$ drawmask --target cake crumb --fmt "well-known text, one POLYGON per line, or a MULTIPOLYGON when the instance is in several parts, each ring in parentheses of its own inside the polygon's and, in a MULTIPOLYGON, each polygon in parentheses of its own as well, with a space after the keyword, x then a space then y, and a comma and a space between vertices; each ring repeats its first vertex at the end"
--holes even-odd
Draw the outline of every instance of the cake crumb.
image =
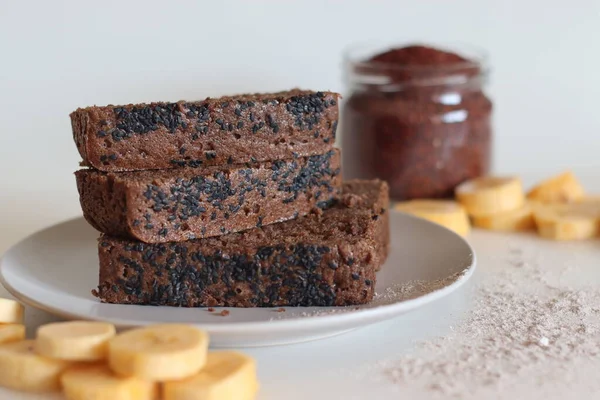
POLYGON ((286 311, 285 308, 281 307, 277 309, 276 312, 284 312, 286 311))
POLYGON ((209 312, 213 312, 216 310, 214 308, 210 307, 206 310, 209 312))
POLYGON ((223 310, 218 314, 221 316, 227 316, 231 313, 227 310, 223 310))

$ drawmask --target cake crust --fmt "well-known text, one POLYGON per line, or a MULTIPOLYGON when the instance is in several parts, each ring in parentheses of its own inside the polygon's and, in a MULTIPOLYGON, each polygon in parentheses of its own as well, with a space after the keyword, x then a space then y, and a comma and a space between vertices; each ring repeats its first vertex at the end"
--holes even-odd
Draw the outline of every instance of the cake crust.
POLYGON ((375 203, 388 197, 388 187, 382 180, 359 183, 346 183, 344 197, 333 207, 293 220, 218 237, 175 243, 148 244, 102 235, 99 240, 100 275, 98 289, 93 292, 101 301, 109 303, 198 307, 229 306, 234 307, 339 306, 368 303, 373 297, 377 270, 384 261, 382 248, 385 244, 381 227, 389 214, 375 203))
POLYGON ((336 149, 321 155, 249 165, 238 165, 218 167, 187 168, 159 171, 142 171, 115 173, 108 173, 91 170, 79 170, 76 175, 81 204, 86 220, 99 231, 115 236, 139 240, 148 243, 179 241, 216 236, 279 222, 308 214, 315 207, 326 208, 341 194, 340 151, 336 149))
POLYGON ((317 92, 294 89, 290 91, 266 94, 248 94, 189 102, 137 104, 81 108, 71 113, 73 137, 83 161, 82 166, 89 166, 102 171, 124 171, 233 164, 259 161, 267 161, 327 153, 334 144, 338 118, 338 94, 331 92, 317 92))

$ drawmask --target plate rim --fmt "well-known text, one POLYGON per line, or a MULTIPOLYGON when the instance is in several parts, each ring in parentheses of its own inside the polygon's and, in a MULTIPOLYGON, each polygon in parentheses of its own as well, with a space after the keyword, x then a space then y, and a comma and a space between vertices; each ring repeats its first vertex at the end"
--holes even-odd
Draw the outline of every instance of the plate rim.
MULTIPOLYGON (((347 325, 355 321, 361 321, 365 326, 403 314, 435 301, 458 289, 471 278, 477 268, 477 257, 473 248, 465 238, 442 226, 421 218, 408 214, 390 209, 389 213, 394 213, 444 230, 458 238, 469 250, 471 259, 469 264, 455 281, 441 288, 415 298, 382 305, 371 308, 365 308, 344 312, 302 317, 294 317, 264 321, 223 322, 216 324, 199 322, 191 324, 215 333, 229 333, 240 330, 250 333, 256 334, 264 331, 275 332, 287 331, 301 325, 304 330, 314 329, 324 325, 332 326, 347 325)), ((23 243, 28 241, 34 236, 67 224, 83 219, 83 217, 74 217, 51 225, 36 231, 23 238, 6 250, 0 259, 0 282, 11 295, 25 304, 63 318, 69 319, 100 320, 115 324, 119 327, 133 327, 153 324, 158 322, 145 322, 133 320, 134 323, 129 323, 125 320, 120 318, 96 318, 66 311, 62 309, 46 305, 13 287, 6 279, 4 273, 7 256, 23 243)), ((121 306, 102 303, 97 303, 106 306, 121 306)), ((288 307, 296 310, 303 307, 288 307)), ((236 307, 218 307, 229 309, 236 307)))

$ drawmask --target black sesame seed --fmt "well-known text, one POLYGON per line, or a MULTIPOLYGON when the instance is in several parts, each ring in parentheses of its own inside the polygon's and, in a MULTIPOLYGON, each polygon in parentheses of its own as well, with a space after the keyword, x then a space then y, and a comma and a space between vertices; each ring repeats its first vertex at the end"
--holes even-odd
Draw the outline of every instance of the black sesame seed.
POLYGON ((355 260, 354 258, 348 258, 346 262, 348 264, 346 265, 352 266, 354 264, 355 260))
POLYGON ((365 279, 365 283, 368 287, 369 286, 372 284, 372 281, 368 279, 365 279))
POLYGON ((352 273, 351 275, 353 280, 358 280, 360 277, 361 276, 357 273, 352 273))
POLYGON ((103 137, 107 136, 107 135, 106 131, 102 130, 101 130, 97 132, 97 136, 99 137, 103 137))
POLYGON ((242 129, 244 125, 243 121, 238 121, 237 126, 236 124, 237 129, 242 129))
POLYGON ((110 160, 117 160, 118 156, 116 154, 112 154, 108 156, 110 160))

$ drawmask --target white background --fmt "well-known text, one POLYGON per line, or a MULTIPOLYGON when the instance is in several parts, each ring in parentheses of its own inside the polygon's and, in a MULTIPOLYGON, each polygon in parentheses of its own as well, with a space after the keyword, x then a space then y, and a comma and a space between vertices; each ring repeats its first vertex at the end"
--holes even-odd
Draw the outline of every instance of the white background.
POLYGON ((341 75, 341 50, 349 44, 365 41, 422 41, 471 43, 489 50, 493 69, 490 91, 496 103, 496 171, 518 173, 528 168, 551 172, 566 167, 600 165, 600 2, 591 0, 553 1, 409 0, 310 0, 130 1, 0 0, 0 220, 2 224, 0 250, 37 227, 79 213, 73 173, 80 159, 72 142, 68 113, 81 106, 161 100, 195 99, 229 93, 284 89, 296 86, 344 91, 341 75), (17 212, 13 204, 19 202, 27 212, 17 212))
MULTIPOLYGON (((569 167, 588 175, 584 182, 600 187, 600 0, 513 0, 342 0, 235 0, 53 1, 0 0, 0 253, 22 237, 51 223, 80 214, 73 173, 80 161, 72 140, 68 113, 81 106, 161 100, 197 99, 216 95, 250 91, 269 91, 296 87, 344 91, 341 75, 341 49, 355 42, 378 40, 453 42, 471 43, 489 50, 493 69, 490 91, 496 105, 496 132, 495 165, 497 172, 526 174, 535 178, 569 167)), ((284 369, 273 362, 261 364, 272 394, 292 392, 299 399, 330 382, 330 393, 339 393, 330 376, 299 382, 297 375, 311 370, 314 354, 324 354, 324 360, 352 363, 350 355, 370 355, 369 347, 355 347, 354 343, 380 343, 378 355, 409 344, 404 327, 430 327, 430 311, 329 341, 317 342, 311 347, 293 346, 283 353, 280 348, 265 349, 260 357, 289 366, 284 369)), ((37 324, 49 316, 32 312, 30 316, 37 324)), ((347 380, 349 392, 357 385, 346 377, 338 377, 338 382, 347 380)))

